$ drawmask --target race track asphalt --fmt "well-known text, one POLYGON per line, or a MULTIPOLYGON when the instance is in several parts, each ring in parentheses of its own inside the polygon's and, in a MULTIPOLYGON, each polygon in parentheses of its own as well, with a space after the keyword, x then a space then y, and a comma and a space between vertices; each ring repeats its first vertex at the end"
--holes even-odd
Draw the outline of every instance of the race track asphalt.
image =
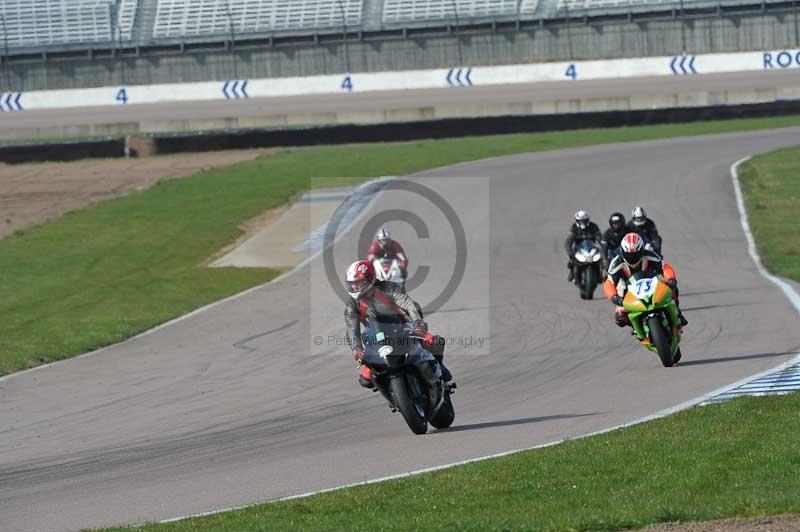
MULTIPOLYGON (((450 300, 428 319, 432 329, 451 337, 486 336, 484 349, 451 349, 447 362, 458 380, 454 428, 415 437, 378 395, 359 388, 348 348, 331 346, 313 350, 310 337, 342 334, 342 305, 319 278, 320 260, 278 281, 102 352, 0 380, 0 529, 18 531, 55 531, 163 519, 336 486, 576 436, 640 418, 787 361, 800 347, 797 314, 779 290, 760 276, 747 253, 729 173, 730 163, 744 156, 800 142, 800 128, 601 146, 498 158, 429 171, 412 179, 438 192, 457 213, 464 226, 469 251, 464 279, 450 300), (613 323, 608 302, 579 300, 576 289, 566 282, 562 243, 573 211, 587 207, 601 223, 613 209, 627 211, 636 203, 646 206, 663 233, 665 256, 678 269, 684 310, 689 320, 680 366, 668 370, 613 323)), ((394 191, 373 201, 368 214, 415 205, 431 231, 428 239, 414 237, 408 225, 394 226, 414 265, 431 265, 430 279, 412 294, 425 306, 449 277, 455 256, 450 229, 431 206, 394 191)), ((348 252, 366 215, 337 243, 337 264, 349 262, 348 252)))
POLYGON ((669 76, 583 81, 548 82, 527 84, 475 86, 468 88, 386 91, 343 94, 330 94, 286 97, 166 103, 104 107, 88 107, 4 113, 0 126, 0 132, 6 129, 39 128, 96 124, 129 123, 198 120, 237 117, 266 117, 278 115, 319 115, 332 112, 361 112, 423 108, 446 104, 450 106, 467 105, 486 105, 580 99, 606 99, 618 97, 650 97, 748 91, 769 93, 773 89, 800 87, 800 69, 698 75, 694 76, 669 76))

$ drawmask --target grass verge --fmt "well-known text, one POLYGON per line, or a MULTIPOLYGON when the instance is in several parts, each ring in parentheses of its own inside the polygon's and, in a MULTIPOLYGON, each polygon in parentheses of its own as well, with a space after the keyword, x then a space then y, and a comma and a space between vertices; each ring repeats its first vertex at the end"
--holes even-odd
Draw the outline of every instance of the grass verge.
POLYGON ((142 532, 247 532, 280 530, 615 530, 671 521, 698 521, 737 516, 756 516, 800 512, 800 461, 795 441, 800 427, 800 394, 779 397, 743 398, 690 410, 663 419, 568 443, 401 480, 344 490, 293 501, 273 503, 179 522, 135 528, 142 532))
POLYGON ((800 220, 798 212, 800 205, 800 147, 793 147, 779 150, 755 157, 741 166, 739 176, 751 227, 761 257, 766 267, 775 274, 800 282, 800 220))
POLYGON ((163 182, 146 191, 87 207, 47 224, 22 231, 0 241, 0 312, 5 324, 0 339, 0 375, 89 351, 124 339, 191 310, 274 278, 280 272, 264 269, 205 269, 198 265, 240 235, 239 224, 270 208, 285 203, 309 188, 311 177, 339 177, 342 184, 352 184, 380 175, 409 173, 470 160, 520 153, 608 143, 796 126, 800 125, 800 116, 789 117, 454 139, 405 143, 313 148, 289 150, 226 168, 205 171, 184 179, 163 182))

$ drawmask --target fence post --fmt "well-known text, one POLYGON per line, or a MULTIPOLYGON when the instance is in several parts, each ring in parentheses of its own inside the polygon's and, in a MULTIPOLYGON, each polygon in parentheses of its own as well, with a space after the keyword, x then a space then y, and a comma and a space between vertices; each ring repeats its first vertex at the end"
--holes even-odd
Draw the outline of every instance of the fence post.
POLYGON ((236 34, 231 12, 230 9, 230 2, 229 0, 225 2, 226 11, 226 15, 228 19, 229 24, 230 38, 230 47, 231 57, 233 69, 233 79, 239 79, 238 68, 238 59, 236 55, 235 46, 236 34))
POLYGON ((459 19, 457 1, 455 0, 450 0, 454 10, 455 26, 455 36, 457 41, 458 61, 459 66, 463 66, 464 64, 462 45, 460 35, 460 23, 459 19))
POLYGON ((685 55, 687 51, 686 40, 686 32, 684 16, 684 1, 680 0, 680 8, 679 13, 681 32, 681 51, 682 55, 685 55))
POLYGON ((121 42, 122 38, 119 20, 121 9, 121 0, 114 0, 114 2, 109 4, 109 14, 111 25, 111 29, 112 45, 114 49, 114 55, 117 59, 120 72, 120 77, 119 82, 122 86, 126 84, 126 66, 122 57, 121 42))
POLYGON ((574 55, 572 39, 571 24, 571 18, 572 16, 569 9, 569 4, 565 2, 564 6, 565 10, 566 26, 567 37, 568 51, 569 59, 572 60, 574 59, 574 55))
POLYGON ((342 35, 344 56, 345 68, 345 74, 349 74, 350 72, 349 46, 348 45, 348 30, 347 26, 346 13, 343 5, 342 0, 338 0, 338 4, 342 20, 342 35))
POLYGON ((9 59, 8 48, 8 37, 5 18, 3 13, 0 17, 0 21, 2 21, 3 39, 4 45, 4 49, 2 61, 3 66, 4 82, 5 86, 4 91, 11 91, 12 89, 10 81, 10 76, 8 68, 9 67, 8 63, 9 59))

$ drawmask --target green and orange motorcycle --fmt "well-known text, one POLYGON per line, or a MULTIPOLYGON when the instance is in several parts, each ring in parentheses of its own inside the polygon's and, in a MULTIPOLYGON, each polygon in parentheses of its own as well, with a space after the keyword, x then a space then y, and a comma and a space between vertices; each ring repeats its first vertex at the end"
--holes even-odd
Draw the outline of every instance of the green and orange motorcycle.
POLYGON ((650 272, 637 272, 628 279, 627 291, 623 300, 623 306, 627 311, 634 333, 644 347, 658 354, 664 367, 671 367, 681 359, 680 341, 682 333, 677 305, 672 297, 672 291, 661 275, 650 272))

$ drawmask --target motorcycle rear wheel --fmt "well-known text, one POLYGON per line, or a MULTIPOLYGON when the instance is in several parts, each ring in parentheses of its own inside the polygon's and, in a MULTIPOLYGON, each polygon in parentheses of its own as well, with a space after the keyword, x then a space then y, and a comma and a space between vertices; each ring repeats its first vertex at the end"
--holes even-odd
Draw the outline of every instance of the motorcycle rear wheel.
POLYGON ((428 423, 420 413, 410 392, 406 376, 400 375, 390 381, 390 390, 403 417, 412 432, 419 435, 427 433, 428 423))
POLYGON ((673 357, 670 348, 670 342, 661 320, 661 316, 656 315, 648 318, 648 326, 652 343, 656 348, 659 356, 664 367, 672 367, 674 363, 673 357))

